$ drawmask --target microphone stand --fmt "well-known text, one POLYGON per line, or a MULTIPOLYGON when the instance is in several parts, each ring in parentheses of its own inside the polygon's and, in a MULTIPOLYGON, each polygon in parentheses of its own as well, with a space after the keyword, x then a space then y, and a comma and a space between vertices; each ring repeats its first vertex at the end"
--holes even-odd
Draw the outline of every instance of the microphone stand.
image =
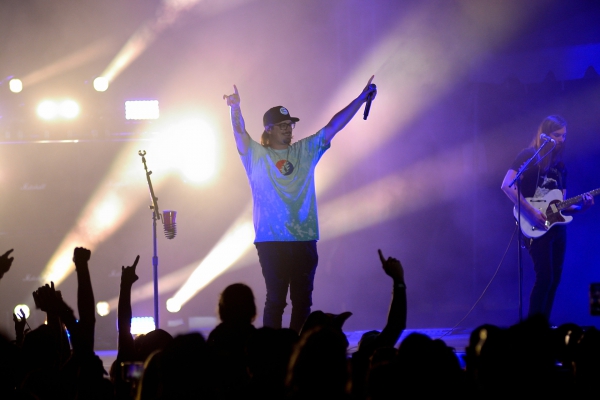
POLYGON ((142 161, 145 170, 152 203, 149 207, 153 212, 153 256, 152 260, 153 266, 154 300, 154 313, 155 329, 159 329, 159 319, 158 296, 158 266, 157 245, 156 222, 157 220, 161 220, 161 214, 158 207, 157 198, 154 193, 150 177, 153 171, 148 171, 145 158, 146 152, 142 150, 138 151, 138 155, 142 157, 142 161))
POLYGON ((522 255, 522 244, 523 234, 521 228, 521 189, 520 180, 521 176, 528 168, 533 159, 535 159, 540 152, 549 141, 545 140, 534 154, 521 167, 513 180, 509 185, 511 188, 518 180, 517 189, 517 216, 518 236, 517 257, 518 261, 519 283, 519 321, 523 321, 523 294, 522 296, 523 288, 523 278, 522 255))

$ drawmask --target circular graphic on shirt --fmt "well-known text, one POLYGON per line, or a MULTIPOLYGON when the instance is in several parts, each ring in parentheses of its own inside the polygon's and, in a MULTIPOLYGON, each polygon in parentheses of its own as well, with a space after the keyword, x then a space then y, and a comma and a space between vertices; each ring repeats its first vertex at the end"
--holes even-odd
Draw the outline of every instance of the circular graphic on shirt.
POLYGON ((287 160, 281 159, 283 160, 279 160, 276 164, 276 166, 283 175, 285 176, 289 175, 293 172, 294 168, 293 164, 287 160))

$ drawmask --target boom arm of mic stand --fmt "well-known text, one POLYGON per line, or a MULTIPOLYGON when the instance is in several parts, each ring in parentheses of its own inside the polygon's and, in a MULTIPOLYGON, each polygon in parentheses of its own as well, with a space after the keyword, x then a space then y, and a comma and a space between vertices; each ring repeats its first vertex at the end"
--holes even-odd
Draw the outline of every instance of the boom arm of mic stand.
POLYGON ((155 219, 162 221, 160 211, 158 205, 157 198, 154 193, 153 188, 150 177, 153 172, 148 170, 146 163, 145 156, 146 152, 142 150, 138 151, 138 153, 142 158, 143 165, 146 172, 146 176, 149 188, 152 204, 150 207, 153 211, 155 215, 155 219))
POLYGON ((516 175, 512 182, 509 185, 509 187, 512 187, 520 177, 527 169, 529 165, 532 161, 540 152, 543 148, 548 142, 544 142, 532 156, 532 157, 525 162, 519 170, 516 175))

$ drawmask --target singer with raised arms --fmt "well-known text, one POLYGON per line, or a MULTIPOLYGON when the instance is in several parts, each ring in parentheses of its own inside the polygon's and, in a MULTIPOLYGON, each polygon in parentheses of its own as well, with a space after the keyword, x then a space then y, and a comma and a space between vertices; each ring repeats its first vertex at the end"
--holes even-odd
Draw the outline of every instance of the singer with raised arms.
POLYGON ((550 115, 541 122, 528 148, 521 151, 508 170, 500 187, 515 205, 515 210, 520 205, 520 216, 514 213, 519 220, 526 247, 532 259, 535 273, 535 280, 530 296, 528 316, 539 314, 544 315, 549 322, 555 295, 561 278, 566 248, 566 222, 570 215, 586 210, 594 204, 593 193, 585 193, 573 199, 576 201, 566 201, 567 171, 563 161, 567 131, 567 122, 560 115, 550 115), (528 160, 532 160, 514 185, 512 184, 521 168, 528 160), (520 184, 520 196, 516 186, 520 184))
POLYGON ((263 316, 263 326, 281 329, 283 314, 289 289, 292 308, 290 328, 299 333, 311 310, 314 277, 318 262, 317 243, 319 232, 314 177, 315 168, 322 155, 328 150, 335 135, 347 125, 365 102, 374 100, 377 92, 372 76, 360 94, 333 117, 322 129, 310 136, 292 143, 294 129, 299 120, 284 106, 271 107, 263 116, 264 130, 259 143, 252 139, 246 130, 240 106, 240 93, 234 84, 234 94, 223 96, 229 106, 235 142, 250 184, 253 200, 253 217, 255 233, 255 245, 266 286, 266 299, 263 316))

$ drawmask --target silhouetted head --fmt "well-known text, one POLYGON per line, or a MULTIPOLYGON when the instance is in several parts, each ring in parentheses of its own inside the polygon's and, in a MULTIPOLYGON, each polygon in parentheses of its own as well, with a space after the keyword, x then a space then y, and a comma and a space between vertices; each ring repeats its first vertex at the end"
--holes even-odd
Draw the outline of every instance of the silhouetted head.
POLYGON ((256 316, 256 309, 255 300, 252 289, 248 286, 242 283, 237 283, 227 286, 220 296, 218 308, 218 313, 222 322, 240 324, 251 324, 254 320, 256 316))
POLYGON ((578 344, 583 337, 584 331, 582 327, 574 323, 565 323, 552 330, 552 346, 555 357, 564 367, 572 365, 575 350, 578 344))
POLYGON ((169 398, 174 399, 209 398, 210 384, 208 380, 209 374, 209 363, 206 342, 202 334, 194 332, 177 336, 163 348, 153 353, 146 360, 139 390, 141 399, 169 398))
POLYGON ((22 359, 31 366, 35 366, 36 368, 53 366, 57 362, 59 353, 58 348, 58 344, 50 326, 42 324, 25 335, 22 347, 22 359))
POLYGON ((154 351, 163 349, 167 345, 174 339, 171 334, 161 329, 155 329, 143 335, 137 336, 134 340, 134 344, 136 351, 138 361, 145 361, 154 351))
POLYGON ((358 343, 358 351, 365 354, 370 355, 375 351, 375 345, 377 337, 380 335, 380 331, 374 330, 370 330, 372 331, 365 332, 361 337, 358 343))
POLYGON ((480 357, 485 346, 493 346, 495 338, 502 332, 501 328, 492 324, 482 324, 471 331, 468 344, 466 348, 467 362, 467 367, 470 367, 469 362, 473 362, 480 357))
POLYGON ((346 354, 347 342, 345 335, 339 329, 331 326, 317 326, 304 332, 296 345, 291 357, 286 382, 287 389, 299 398, 336 398, 349 392, 349 367, 346 354))
POLYGON ((344 312, 340 314, 325 313, 325 312, 318 310, 310 313, 301 330, 300 335, 301 336, 305 333, 316 327, 329 327, 337 330, 343 333, 342 329, 344 322, 353 314, 350 312, 344 312))
POLYGON ((255 387, 261 387, 263 391, 270 393, 271 398, 283 398, 287 369, 291 355, 298 338, 297 332, 288 328, 277 329, 269 327, 261 327, 253 332, 246 347, 247 367, 255 387))

